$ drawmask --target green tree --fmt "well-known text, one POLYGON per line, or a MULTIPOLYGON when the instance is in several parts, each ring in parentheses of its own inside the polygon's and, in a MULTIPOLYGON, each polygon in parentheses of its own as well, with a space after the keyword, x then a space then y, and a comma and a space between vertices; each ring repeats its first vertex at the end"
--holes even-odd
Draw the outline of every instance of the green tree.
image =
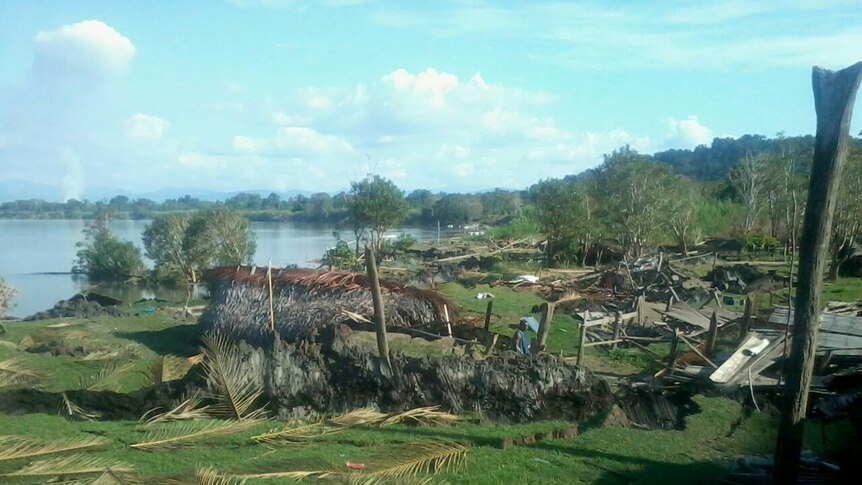
POLYGON ((360 238, 367 232, 376 254, 379 253, 381 237, 390 229, 401 223, 405 219, 407 212, 407 204, 404 197, 404 193, 392 181, 376 175, 351 184, 351 201, 348 214, 350 222, 356 236, 357 250, 360 238))
POLYGON ((639 154, 634 150, 626 146, 606 156, 603 164, 598 170, 594 188, 595 197, 601 208, 601 214, 608 227, 613 230, 627 251, 635 257, 639 257, 644 249, 656 243, 655 239, 670 208, 671 201, 676 196, 671 187, 674 180, 669 166, 651 161, 650 157, 639 154))
POLYGON ((157 216, 144 228, 142 238, 147 257, 155 262, 155 274, 158 280, 165 282, 196 284, 199 278, 199 262, 193 260, 190 253, 184 249, 184 241, 191 217, 188 213, 171 213, 157 216))
POLYGON ((862 149, 854 147, 849 154, 846 165, 843 169, 834 215, 830 248, 832 257, 829 278, 834 280, 839 276, 840 268, 853 254, 859 238, 862 233, 862 149))
POLYGON ((237 212, 222 208, 199 211, 192 216, 187 227, 183 241, 183 248, 189 255, 191 260, 197 263, 201 267, 205 268, 228 265, 236 265, 250 263, 256 249, 255 237, 248 220, 237 212))
POLYGON ((86 225, 83 231, 84 240, 75 244, 79 248, 76 261, 72 269, 74 273, 87 274, 92 280, 126 280, 142 277, 145 270, 140 249, 131 242, 119 239, 111 232, 108 226, 109 217, 103 212, 94 220, 86 225))
POLYGON ((187 287, 187 304, 195 284, 200 283, 200 276, 203 270, 217 266, 250 263, 256 248, 253 232, 247 219, 238 213, 224 208, 203 210, 192 214, 166 214, 155 217, 145 229, 142 237, 147 256, 155 262, 155 274, 162 280, 185 283, 187 287))
POLYGON ((557 262, 569 265, 580 253, 582 264, 589 248, 591 208, 589 198, 574 182, 555 179, 549 179, 540 182, 530 188, 529 193, 535 205, 533 217, 548 239, 546 246, 546 255, 549 263, 557 262))
POLYGON ((7 311, 9 311, 14 305, 13 300, 17 292, 14 288, 6 284, 1 275, 0 278, 0 318, 5 317, 7 311))

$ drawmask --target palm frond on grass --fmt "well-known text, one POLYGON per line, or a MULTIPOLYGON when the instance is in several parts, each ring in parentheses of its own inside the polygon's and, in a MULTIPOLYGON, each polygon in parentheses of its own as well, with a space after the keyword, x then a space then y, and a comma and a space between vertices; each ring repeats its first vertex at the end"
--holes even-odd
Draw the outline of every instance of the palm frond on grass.
POLYGON ((430 426, 438 426, 454 424, 460 420, 459 416, 439 410, 440 406, 430 406, 412 409, 398 414, 394 414, 385 419, 380 425, 385 426, 396 424, 405 423, 430 426))
POLYGON ((150 415, 155 409, 148 412, 141 417, 140 421, 147 425, 170 421, 201 419, 208 417, 209 406, 201 406, 203 397, 197 390, 190 394, 188 398, 182 400, 172 409, 160 414, 150 415))
MULTIPOLYGON (((331 470, 301 471, 287 471, 237 475, 242 478, 261 480, 283 478, 298 480, 309 478, 317 478, 338 477, 359 480, 357 483, 373 485, 384 483, 398 483, 412 479, 419 475, 461 470, 466 462, 467 447, 459 443, 447 441, 430 441, 407 444, 389 452, 386 459, 374 464, 370 464, 366 472, 354 473, 331 470)), ((418 483, 428 483, 423 480, 418 483)))
POLYGON ((202 352, 200 353, 190 357, 186 358, 187 362, 192 366, 199 364, 203 362, 205 357, 205 353, 202 352))
POLYGON ((253 379, 249 379, 248 371, 243 362, 238 347, 230 339, 223 335, 216 334, 204 336, 204 358, 203 362, 204 370, 210 380, 215 384, 217 391, 213 397, 216 401, 209 411, 212 416, 240 420, 254 420, 261 417, 265 412, 263 408, 253 409, 255 403, 263 392, 259 383, 253 379))
POLYGON ((244 485, 248 479, 220 474, 216 469, 209 467, 196 469, 194 477, 187 479, 170 479, 163 482, 163 485, 244 485))
POLYGON ((65 393, 61 393, 61 398, 62 400, 58 414, 88 421, 93 421, 101 417, 101 414, 96 412, 91 413, 82 408, 74 403, 67 397, 65 393))
POLYGON ((49 482, 53 485, 149 485, 153 482, 138 477, 126 474, 116 473, 109 469, 94 479, 90 477, 86 478, 81 478, 56 482, 49 482))
POLYGON ((99 368, 97 372, 79 379, 78 385, 78 389, 91 391, 106 390, 113 383, 114 385, 112 390, 117 391, 119 387, 116 382, 117 378, 132 368, 134 363, 127 363, 123 365, 107 365, 99 368))
POLYGON ((124 462, 112 459, 81 454, 75 454, 67 456, 53 458, 35 462, 14 472, 2 474, 2 477, 26 478, 64 476, 90 475, 101 474, 110 471, 116 474, 128 474, 134 471, 133 466, 124 462))
POLYGON ((389 416, 388 414, 382 413, 370 407, 365 407, 356 409, 344 414, 332 418, 328 421, 338 425, 348 426, 369 425, 378 425, 385 421, 389 416))
POLYGON ((170 381, 182 379, 188 372, 192 365, 188 359, 172 355, 163 355, 156 360, 145 375, 146 379, 147 385, 154 386, 170 381))
POLYGON ((169 449, 188 446, 215 438, 231 435, 249 430, 262 421, 258 420, 247 419, 242 421, 232 420, 211 420, 200 426, 196 424, 177 426, 166 426, 152 430, 145 434, 141 441, 129 447, 137 449, 151 451, 169 449))
POLYGON ((375 476, 370 476, 366 474, 358 473, 347 475, 345 482, 348 485, 445 485, 445 482, 440 482, 434 481, 434 477, 426 477, 422 478, 412 477, 390 478, 375 476))
POLYGON ((468 447, 456 442, 446 441, 428 441, 407 444, 398 448, 396 452, 388 454, 389 457, 397 457, 392 461, 386 461, 375 466, 378 470, 371 472, 372 476, 398 478, 415 476, 423 473, 432 474, 449 471, 461 470, 465 464, 468 447))
POLYGON ((30 384, 40 378, 39 374, 27 368, 22 364, 20 359, 12 358, 0 362, 0 388, 18 385, 23 385, 30 384))
POLYGON ((109 443, 108 439, 100 437, 86 437, 62 439, 49 442, 43 442, 20 436, 7 435, 5 436, 0 436, 0 462, 20 459, 72 451, 87 449, 97 447, 109 443))
POLYGON ((251 437, 256 443, 263 443, 285 445, 292 445, 307 444, 312 441, 328 435, 340 432, 347 428, 340 426, 332 426, 322 422, 314 422, 316 423, 300 424, 290 423, 281 428, 275 429, 262 434, 251 437))

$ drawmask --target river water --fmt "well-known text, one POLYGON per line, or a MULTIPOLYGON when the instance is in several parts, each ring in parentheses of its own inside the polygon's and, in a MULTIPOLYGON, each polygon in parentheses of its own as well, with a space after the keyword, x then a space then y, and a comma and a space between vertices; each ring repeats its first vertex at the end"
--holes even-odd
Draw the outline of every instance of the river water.
MULTIPOLYGON (((70 274, 77 250, 75 244, 82 239, 83 220, 0 220, 0 275, 12 286, 18 290, 10 316, 23 317, 51 307, 57 302, 86 289, 131 302, 144 298, 158 297, 171 301, 182 301, 185 297, 185 290, 160 287, 151 288, 115 285, 91 285, 86 277, 70 274)), ((275 268, 292 263, 302 267, 316 267, 314 260, 319 259, 326 249, 334 245, 333 226, 284 222, 251 223, 258 243, 254 263, 264 267, 270 260, 275 268)), ((113 220, 110 225, 112 232, 122 239, 132 241, 142 249, 141 233, 149 221, 113 220)), ((408 233, 423 242, 437 238, 436 230, 416 228, 394 229, 391 234, 408 233)), ((347 240, 352 239, 352 232, 346 231, 340 235, 347 240)))

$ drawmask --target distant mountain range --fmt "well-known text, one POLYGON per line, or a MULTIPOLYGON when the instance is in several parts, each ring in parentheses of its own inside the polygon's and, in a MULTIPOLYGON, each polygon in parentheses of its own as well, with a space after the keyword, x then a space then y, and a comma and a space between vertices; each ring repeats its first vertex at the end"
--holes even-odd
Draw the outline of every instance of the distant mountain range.
MULTIPOLYGON (((167 188, 149 192, 137 193, 126 190, 104 187, 92 187, 85 190, 81 198, 93 201, 108 199, 118 195, 124 195, 132 199, 139 198, 147 198, 158 202, 162 202, 167 199, 174 199, 187 195, 202 200, 211 201, 224 200, 240 193, 255 193, 265 197, 275 191, 269 190, 247 190, 227 192, 222 192, 203 189, 183 188, 167 188)), ((0 180, 0 202, 5 202, 17 200, 40 199, 50 202, 61 202, 66 199, 66 195, 62 187, 22 180, 0 180)), ((314 192, 299 190, 291 190, 284 192, 276 192, 283 200, 298 195, 308 196, 314 192)))

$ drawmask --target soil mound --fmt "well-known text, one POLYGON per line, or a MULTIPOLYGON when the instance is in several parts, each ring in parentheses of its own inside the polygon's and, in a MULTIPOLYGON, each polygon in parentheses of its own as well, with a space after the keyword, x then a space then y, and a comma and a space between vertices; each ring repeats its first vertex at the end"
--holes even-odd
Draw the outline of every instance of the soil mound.
POLYGON ((25 318, 24 321, 33 321, 56 318, 88 318, 100 316, 109 316, 124 317, 129 315, 115 306, 119 301, 102 295, 90 294, 85 296, 80 293, 66 300, 59 301, 52 309, 36 313, 25 318))

